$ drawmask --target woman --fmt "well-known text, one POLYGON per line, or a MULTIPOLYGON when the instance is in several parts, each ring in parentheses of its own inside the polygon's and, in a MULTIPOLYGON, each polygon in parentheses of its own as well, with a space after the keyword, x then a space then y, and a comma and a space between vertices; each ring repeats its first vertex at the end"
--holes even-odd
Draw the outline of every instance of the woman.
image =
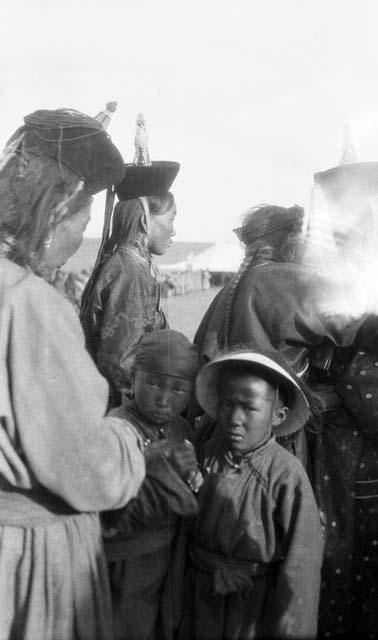
MULTIPOLYGON (((246 246, 245 258, 237 274, 217 295, 203 318, 195 337, 203 361, 209 361, 221 348, 246 344, 261 349, 278 349, 298 375, 307 381, 311 366, 325 370, 329 353, 336 345, 344 346, 352 343, 358 323, 340 324, 339 319, 324 315, 321 310, 323 299, 332 297, 332 287, 326 277, 318 275, 312 267, 298 263, 302 245, 301 234, 304 210, 297 205, 288 208, 270 205, 265 205, 247 210, 242 226, 236 230, 238 237, 246 246)), ((297 434, 286 434, 281 431, 280 442, 306 464, 306 448, 300 427, 297 434)), ((328 395, 325 401, 332 402, 328 395)))
POLYGON ((9 141, 0 165, 0 363, 2 380, 0 400, 0 637, 51 640, 78 638, 102 639, 111 637, 111 616, 106 566, 103 554, 97 510, 120 508, 136 495, 144 474, 144 462, 137 437, 132 427, 114 418, 104 418, 108 397, 107 384, 97 371, 85 349, 82 331, 73 307, 40 276, 48 277, 77 250, 90 215, 91 195, 123 177, 122 158, 97 121, 74 110, 37 111, 24 119, 25 123, 9 141))
POLYGON ((143 333, 157 329, 163 329, 167 327, 166 319, 160 305, 160 285, 151 255, 163 255, 167 250, 174 235, 174 221, 176 214, 176 208, 172 194, 167 192, 159 195, 120 201, 115 207, 112 231, 99 266, 92 277, 92 287, 82 315, 82 321, 88 349, 102 374, 107 378, 111 389, 111 403, 115 406, 120 403, 122 390, 129 386, 130 350, 143 333))

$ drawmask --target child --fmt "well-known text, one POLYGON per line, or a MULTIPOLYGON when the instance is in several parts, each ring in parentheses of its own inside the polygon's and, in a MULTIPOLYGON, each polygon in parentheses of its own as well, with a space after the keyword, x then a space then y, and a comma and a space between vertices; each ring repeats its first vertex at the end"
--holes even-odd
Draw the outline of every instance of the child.
POLYGON ((171 638, 179 612, 180 587, 182 587, 186 537, 182 526, 183 518, 194 515, 197 510, 197 502, 192 491, 196 489, 202 478, 198 471, 194 449, 190 443, 191 427, 180 415, 186 406, 198 368, 198 351, 183 334, 170 330, 160 330, 145 334, 136 345, 134 366, 132 399, 126 399, 121 407, 109 414, 123 418, 134 426, 144 441, 146 461, 146 479, 137 497, 115 516, 111 514, 105 515, 105 547, 108 560, 112 597, 115 639, 144 640, 171 638))
POLYGON ((293 455, 277 444, 272 436, 272 428, 285 423, 286 433, 291 424, 305 423, 310 413, 303 385, 288 368, 279 354, 258 353, 240 349, 220 355, 202 369, 197 380, 197 399, 208 415, 219 422, 215 435, 205 443, 200 453, 205 479, 199 493, 199 513, 193 528, 190 544, 190 565, 187 584, 189 604, 180 629, 180 637, 191 639, 244 639, 267 637, 292 638, 311 638, 316 636, 322 545, 318 511, 308 479, 302 465, 293 455))

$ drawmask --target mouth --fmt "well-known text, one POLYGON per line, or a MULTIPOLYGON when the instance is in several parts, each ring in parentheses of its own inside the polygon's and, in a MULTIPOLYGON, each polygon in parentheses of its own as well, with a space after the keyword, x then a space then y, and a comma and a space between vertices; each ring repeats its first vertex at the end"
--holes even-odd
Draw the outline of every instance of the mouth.
POLYGON ((233 432, 229 431, 228 433, 227 431, 227 436, 230 441, 233 442, 237 443, 242 441, 244 438, 242 434, 235 432, 233 432))
POLYGON ((171 419, 171 415, 169 412, 165 412, 157 410, 154 410, 152 414, 154 418, 157 422, 167 422, 171 419))

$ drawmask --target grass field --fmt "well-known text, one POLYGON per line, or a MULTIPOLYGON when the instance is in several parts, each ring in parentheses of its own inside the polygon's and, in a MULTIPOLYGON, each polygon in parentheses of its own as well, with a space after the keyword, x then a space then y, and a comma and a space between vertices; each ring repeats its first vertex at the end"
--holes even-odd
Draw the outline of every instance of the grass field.
POLYGON ((210 303, 219 290, 216 286, 207 291, 197 290, 184 295, 171 297, 162 301, 164 310, 167 312, 170 328, 183 332, 190 340, 192 340, 200 322, 210 303))

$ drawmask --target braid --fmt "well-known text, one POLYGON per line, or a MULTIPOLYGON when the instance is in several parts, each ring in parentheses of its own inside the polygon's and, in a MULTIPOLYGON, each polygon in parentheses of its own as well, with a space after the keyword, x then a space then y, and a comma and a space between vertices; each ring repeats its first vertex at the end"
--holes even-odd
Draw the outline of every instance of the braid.
POLYGON ((261 239, 246 247, 246 254, 238 271, 232 279, 229 288, 226 304, 224 326, 223 334, 224 340, 224 348, 228 347, 230 336, 230 325, 233 306, 237 291, 240 283, 243 277, 248 271, 250 267, 269 262, 274 261, 278 259, 276 249, 261 239))

